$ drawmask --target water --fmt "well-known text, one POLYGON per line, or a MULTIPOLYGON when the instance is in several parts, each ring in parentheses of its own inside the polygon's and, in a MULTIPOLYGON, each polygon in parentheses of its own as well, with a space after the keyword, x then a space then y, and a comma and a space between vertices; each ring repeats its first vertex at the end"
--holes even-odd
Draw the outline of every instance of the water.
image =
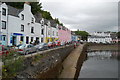
POLYGON ((88 57, 88 59, 84 62, 79 75, 79 78, 118 78, 118 61, 117 56, 118 52, 116 51, 100 51, 102 52, 98 51, 96 52, 89 52, 87 53, 88 57))

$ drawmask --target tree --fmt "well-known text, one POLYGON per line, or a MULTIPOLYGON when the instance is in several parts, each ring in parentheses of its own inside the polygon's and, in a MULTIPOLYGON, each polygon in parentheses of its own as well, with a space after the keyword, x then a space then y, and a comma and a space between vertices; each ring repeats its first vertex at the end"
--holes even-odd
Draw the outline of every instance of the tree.
POLYGON ((117 33, 118 38, 120 38, 120 32, 117 33))
POLYGON ((57 24, 61 24, 60 23, 58 18, 56 18, 54 19, 57 24))
POLYGON ((42 11, 41 9, 42 7, 42 3, 36 2, 32 2, 31 4, 30 2, 31 8, 31 10, 33 14, 35 14, 42 11))
POLYGON ((80 35, 82 39, 83 40, 87 40, 87 38, 89 34, 88 32, 84 31, 78 31, 80 30, 76 31, 75 32, 76 35, 80 35))
POLYGON ((54 20, 53 19, 51 15, 50 12, 42 10, 41 13, 43 18, 50 20, 54 20))
MULTIPOLYGON (((34 14, 42 11, 41 8, 42 8, 42 4, 38 2, 31 2, 30 4, 32 13, 34 14)), ((6 2, 6 4, 16 8, 19 9, 23 9, 24 3, 25 2, 6 2)))

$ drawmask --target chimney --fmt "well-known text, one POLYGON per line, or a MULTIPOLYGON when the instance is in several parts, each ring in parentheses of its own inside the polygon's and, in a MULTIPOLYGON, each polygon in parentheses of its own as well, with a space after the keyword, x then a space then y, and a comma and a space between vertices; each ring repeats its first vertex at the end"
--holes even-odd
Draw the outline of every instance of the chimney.
POLYGON ((30 2, 25 2, 24 4, 24 8, 27 12, 28 10, 31 11, 31 9, 30 2))
POLYGON ((30 2, 26 2, 24 3, 30 5, 30 2))

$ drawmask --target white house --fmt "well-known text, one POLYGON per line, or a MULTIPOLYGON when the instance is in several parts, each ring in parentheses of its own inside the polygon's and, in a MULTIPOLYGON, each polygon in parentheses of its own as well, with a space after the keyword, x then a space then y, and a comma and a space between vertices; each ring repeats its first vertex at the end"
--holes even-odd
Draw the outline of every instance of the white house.
POLYGON ((2 45, 6 45, 7 43, 7 36, 8 32, 7 34, 8 28, 8 23, 7 25, 8 21, 8 14, 7 16, 8 12, 8 8, 6 4, 5 3, 1 4, 3 3, 0 3, 0 38, 2 45))
POLYGON ((11 46, 20 44, 21 40, 23 42, 21 43, 29 44, 29 43, 34 41, 35 40, 39 41, 40 42, 46 42, 53 41, 58 39, 58 28, 55 22, 56 21, 49 21, 41 17, 43 16, 39 13, 35 14, 34 16, 31 11, 31 5, 30 7, 29 3, 25 3, 23 9, 17 9, 8 5, 7 6, 4 2, 3 4, 0 4, 0 19, 1 17, 0 26, 1 24, 0 29, 0 33, 1 41, 2 45, 9 45, 11 46))
POLYGON ((110 34, 112 33, 110 32, 95 32, 90 36, 88 36, 88 42, 99 43, 111 43, 112 39, 110 34))
POLYGON ((5 45, 16 45, 20 44, 20 40, 21 41, 24 43, 28 44, 32 41, 37 40, 41 42, 41 32, 40 34, 41 28, 41 24, 39 24, 35 22, 35 18, 31 11, 31 7, 30 5, 26 3, 24 4, 24 8, 22 9, 17 9, 5 4, 4 2, 0 8, 1 9, 2 9, 2 34, 1 33, 2 37, 2 44, 5 45))

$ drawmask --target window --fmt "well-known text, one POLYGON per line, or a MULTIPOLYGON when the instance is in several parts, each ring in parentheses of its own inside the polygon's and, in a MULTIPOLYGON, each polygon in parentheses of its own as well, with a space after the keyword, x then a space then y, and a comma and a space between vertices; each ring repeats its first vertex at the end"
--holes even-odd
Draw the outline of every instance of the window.
POLYGON ((44 29, 42 29, 41 34, 44 35, 44 29))
POLYGON ((21 25, 21 31, 24 32, 24 25, 21 25))
POLYGON ((31 42, 33 42, 33 37, 31 37, 31 42))
POLYGON ((2 8, 2 15, 6 16, 6 9, 4 8, 2 8))
POLYGON ((2 29, 6 29, 6 21, 2 21, 2 29))
POLYGON ((31 27, 31 33, 34 33, 34 27, 31 27))
POLYGON ((6 35, 2 35, 2 41, 5 41, 6 39, 6 35))
POLYGON ((26 40, 26 44, 29 44, 29 37, 27 35, 26 40))
POLYGON ((34 19, 33 17, 31 23, 34 23, 34 19))
POLYGON ((54 35, 54 30, 53 32, 53 37, 54 35))
POLYGON ((22 20, 24 20, 24 15, 22 13, 21 16, 22 20))
POLYGON ((58 32, 56 34, 58 37, 58 32))
POLYGON ((50 31, 48 31, 48 35, 50 35, 50 31))
POLYGON ((43 38, 41 38, 41 44, 43 42, 43 38))
POLYGON ((20 41, 24 41, 24 37, 22 35, 20 38, 20 41))

